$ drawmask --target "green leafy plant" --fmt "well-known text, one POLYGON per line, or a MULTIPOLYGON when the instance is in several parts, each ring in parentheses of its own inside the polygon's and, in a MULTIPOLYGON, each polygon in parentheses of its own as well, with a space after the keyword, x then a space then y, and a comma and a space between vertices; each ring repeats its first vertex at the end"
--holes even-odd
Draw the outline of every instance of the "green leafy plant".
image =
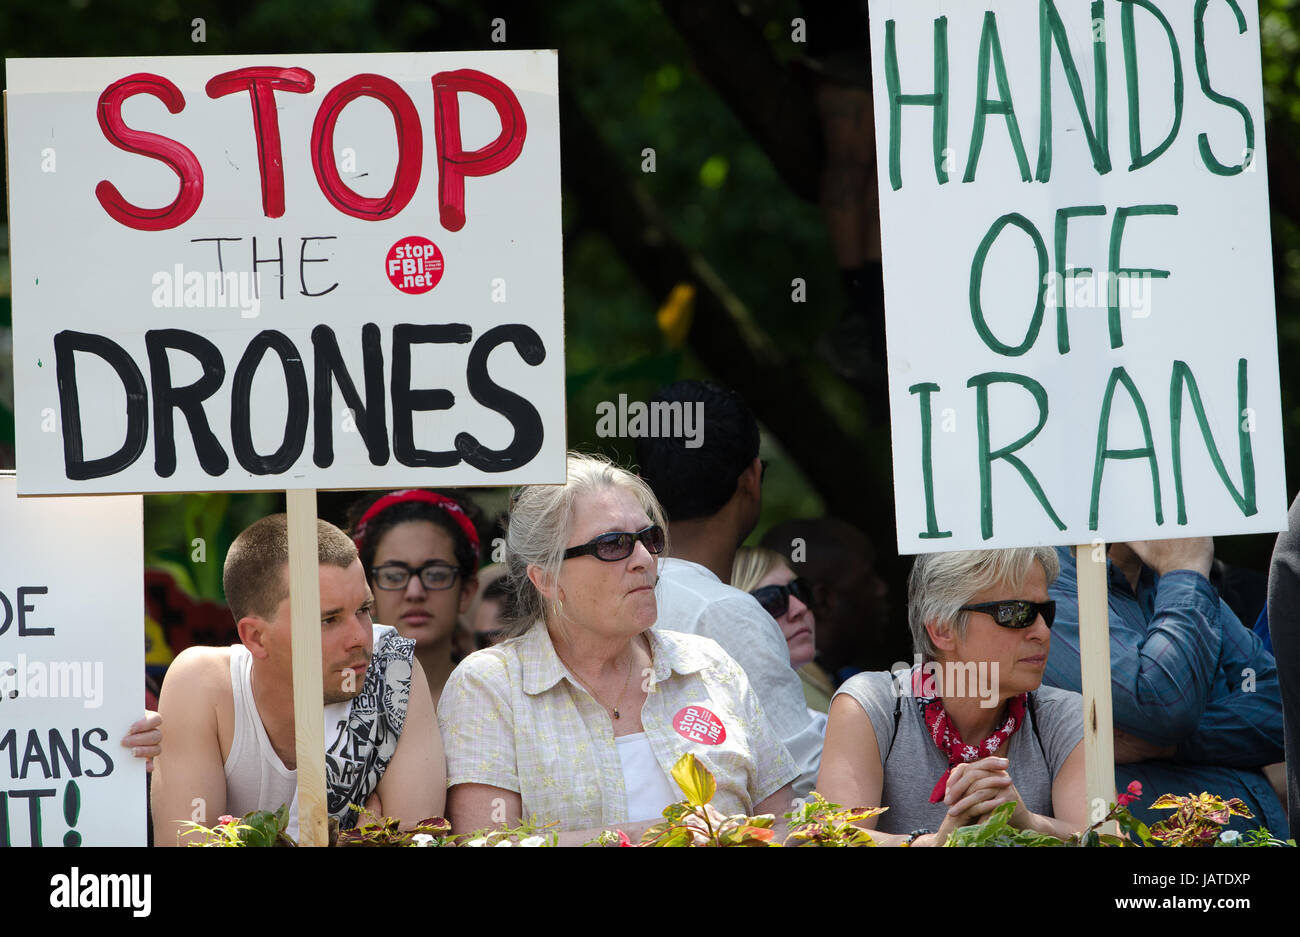
POLYGON ((1137 781, 1131 781, 1125 793, 1119 794, 1105 816, 1085 830, 1072 836, 1066 841, 1066 845, 1089 847, 1122 847, 1135 846, 1134 837, 1146 846, 1156 845, 1147 826, 1128 810, 1128 805, 1139 800, 1142 795, 1142 784, 1137 781), (1109 822, 1115 822, 1122 831, 1121 835, 1101 832, 1102 827, 1109 822))
POLYGON ((868 831, 855 826, 858 822, 878 816, 887 811, 887 807, 861 808, 845 808, 838 804, 829 802, 821 795, 814 791, 810 799, 800 804, 793 810, 785 815, 790 821, 789 832, 783 845, 790 845, 793 839, 795 845, 826 847, 875 847, 875 843, 868 831))
POLYGON ((188 821, 181 825, 185 828, 180 835, 182 843, 187 846, 212 847, 293 847, 298 844, 286 833, 289 816, 289 805, 283 805, 275 811, 252 811, 240 818, 227 815, 220 817, 216 825, 210 828, 196 822, 188 821))
MULTIPOLYGON (((186 822, 181 837, 183 845, 209 847, 294 847, 298 844, 288 834, 289 806, 283 805, 274 811, 252 811, 239 818, 227 815, 219 818, 217 824, 210 828, 195 822, 186 822)), ((400 820, 391 817, 377 818, 362 808, 357 808, 369 821, 348 830, 340 830, 337 819, 329 817, 329 845, 344 847, 371 846, 446 846, 454 841, 449 823, 444 818, 430 818, 422 820, 411 830, 399 830, 400 820)))
POLYGON ((1213 845, 1219 847, 1292 847, 1296 845, 1294 840, 1283 841, 1273 836, 1267 828, 1261 827, 1241 834, 1232 829, 1221 832, 1213 845))
POLYGON ((473 847, 555 847, 558 843, 557 823, 542 823, 534 816, 513 827, 484 829, 455 837, 458 845, 473 847))
POLYGON ((1010 825, 1010 819, 1018 804, 1012 802, 1001 805, 991 812, 986 820, 978 824, 962 827, 953 832, 943 846, 950 847, 1052 847, 1065 845, 1064 841, 1050 835, 1018 829, 1010 825))
POLYGON ((949 839, 946 846, 1059 846, 1082 847, 1134 847, 1138 841, 1147 846, 1203 847, 1207 846, 1276 847, 1295 846, 1294 841, 1282 841, 1272 836, 1266 828, 1260 828, 1243 834, 1223 830, 1233 816, 1254 817, 1238 798, 1226 800, 1207 793, 1182 797, 1164 794, 1151 805, 1153 809, 1172 809, 1176 811, 1172 816, 1149 827, 1132 814, 1127 806, 1139 799, 1142 793, 1139 782, 1132 782, 1110 807, 1105 817, 1063 841, 1053 836, 1014 829, 1008 824, 1016 804, 1004 804, 993 811, 983 824, 959 828, 949 839), (1110 822, 1116 823, 1124 835, 1100 832, 1110 822))
POLYGON ((975 846, 1028 847, 1134 847, 1133 837, 1148 845, 1153 845, 1151 834, 1146 826, 1131 813, 1127 806, 1142 796, 1142 785, 1134 780, 1110 807, 1106 815, 1086 829, 1063 840, 1052 835, 1017 829, 1009 824, 1017 805, 1013 803, 1005 804, 995 809, 984 823, 957 829, 944 845, 956 847, 975 846), (1102 832, 1102 828, 1110 822, 1115 822, 1124 835, 1102 832))
POLYGON ((356 808, 368 821, 347 830, 340 830, 337 819, 331 817, 329 823, 329 845, 344 847, 371 847, 388 846, 407 847, 452 845, 451 825, 445 818, 437 817, 420 820, 412 830, 402 830, 398 819, 389 817, 378 818, 363 808, 356 808))
POLYGON ((644 833, 640 845, 662 847, 697 846, 772 846, 775 818, 771 815, 752 817, 741 815, 725 816, 710 804, 716 792, 716 781, 711 773, 689 753, 680 758, 671 771, 672 776, 686 797, 684 801, 669 805, 663 812, 665 822, 653 826, 644 833))
POLYGON ((1162 795, 1151 805, 1151 809, 1171 809, 1175 811, 1171 816, 1153 825, 1150 830, 1152 838, 1169 846, 1212 846, 1219 842, 1221 832, 1234 815, 1253 820, 1253 815, 1240 799, 1234 798, 1228 800, 1203 792, 1199 795, 1178 796, 1169 794, 1162 795))

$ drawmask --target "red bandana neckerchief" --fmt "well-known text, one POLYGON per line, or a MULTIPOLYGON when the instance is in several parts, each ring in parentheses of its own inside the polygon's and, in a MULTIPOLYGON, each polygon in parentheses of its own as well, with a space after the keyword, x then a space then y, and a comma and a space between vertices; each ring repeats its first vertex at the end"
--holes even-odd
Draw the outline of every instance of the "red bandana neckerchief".
POLYGON ((919 670, 913 674, 913 692, 923 707, 923 717, 932 739, 941 752, 948 756, 949 767, 938 780, 930 796, 930 803, 939 803, 945 798, 947 782, 953 768, 960 764, 972 762, 992 755, 1023 725, 1027 704, 1027 693, 1008 699, 1008 715, 996 731, 978 745, 967 744, 960 736, 945 708, 941 697, 922 695, 922 689, 934 690, 934 677, 923 678, 919 670))

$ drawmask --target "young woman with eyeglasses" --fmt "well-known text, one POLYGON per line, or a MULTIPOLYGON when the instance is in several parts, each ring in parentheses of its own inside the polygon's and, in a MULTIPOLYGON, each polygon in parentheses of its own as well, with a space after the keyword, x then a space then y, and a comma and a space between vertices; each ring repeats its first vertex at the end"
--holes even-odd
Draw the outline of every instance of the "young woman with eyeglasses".
POLYGON ((682 795, 669 774, 678 759, 689 752, 713 773, 718 788, 712 804, 724 814, 784 814, 791 801, 791 782, 799 773, 779 738, 769 728, 741 668, 712 640, 657 628, 657 556, 667 554, 666 522, 654 495, 642 480, 602 458, 569 454, 565 486, 526 486, 513 498, 505 553, 513 602, 506 624, 507 641, 467 656, 448 680, 438 712, 448 760, 448 813, 455 832, 515 824, 529 816, 557 824, 561 845, 578 845, 615 826, 634 840, 682 795))
POLYGON ((369 496, 354 504, 350 512, 350 529, 374 596, 374 621, 395 627, 402 636, 416 641, 416 655, 426 675, 435 706, 453 668, 452 645, 458 616, 467 608, 476 594, 480 544, 475 522, 480 512, 470 500, 421 489, 408 489, 369 496))
POLYGON ((1051 547, 926 554, 916 558, 909 581, 909 619, 918 665, 904 672, 857 674, 842 685, 832 703, 817 788, 829 801, 891 808, 885 814, 864 823, 882 845, 941 846, 956 828, 985 821, 996 807, 1015 801, 1011 825, 1064 838, 1088 825, 1084 771, 1082 701, 1077 693, 1042 686, 1055 607, 1047 591, 1060 566, 1051 547))

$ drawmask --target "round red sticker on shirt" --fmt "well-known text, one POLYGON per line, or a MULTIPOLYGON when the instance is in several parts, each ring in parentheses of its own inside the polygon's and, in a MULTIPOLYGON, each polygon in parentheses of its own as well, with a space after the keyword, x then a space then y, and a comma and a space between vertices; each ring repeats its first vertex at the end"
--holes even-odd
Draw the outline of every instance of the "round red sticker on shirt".
POLYGON ((426 293, 437 285, 443 274, 443 257, 437 246, 431 241, 421 236, 409 236, 397 241, 390 249, 385 260, 385 271, 393 286, 408 294, 426 293))
POLYGON ((692 741, 708 745, 719 745, 727 738, 724 723, 710 711, 700 706, 689 706, 680 710, 673 718, 673 727, 682 736, 692 741))

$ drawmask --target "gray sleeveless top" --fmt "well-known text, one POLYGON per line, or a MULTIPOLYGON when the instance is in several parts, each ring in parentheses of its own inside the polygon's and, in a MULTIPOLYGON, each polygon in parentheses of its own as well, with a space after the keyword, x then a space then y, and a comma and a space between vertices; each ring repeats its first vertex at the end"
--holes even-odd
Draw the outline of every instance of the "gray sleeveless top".
MULTIPOLYGON (((930 737, 918 699, 908 694, 898 700, 894 675, 887 672, 863 672, 847 680, 835 695, 846 694, 858 702, 871 719, 884 771, 881 805, 891 808, 876 820, 879 831, 903 835, 922 828, 937 830, 942 823, 948 805, 929 803, 930 791, 948 767, 948 761, 930 737), (901 702, 896 735, 894 717, 896 702, 901 702)), ((1030 812, 1052 817, 1051 782, 1083 736, 1082 697, 1077 693, 1044 686, 1033 693, 1032 717, 1008 742, 1009 773, 1030 812)), ((901 674, 901 687, 911 688, 910 674, 901 674)))

